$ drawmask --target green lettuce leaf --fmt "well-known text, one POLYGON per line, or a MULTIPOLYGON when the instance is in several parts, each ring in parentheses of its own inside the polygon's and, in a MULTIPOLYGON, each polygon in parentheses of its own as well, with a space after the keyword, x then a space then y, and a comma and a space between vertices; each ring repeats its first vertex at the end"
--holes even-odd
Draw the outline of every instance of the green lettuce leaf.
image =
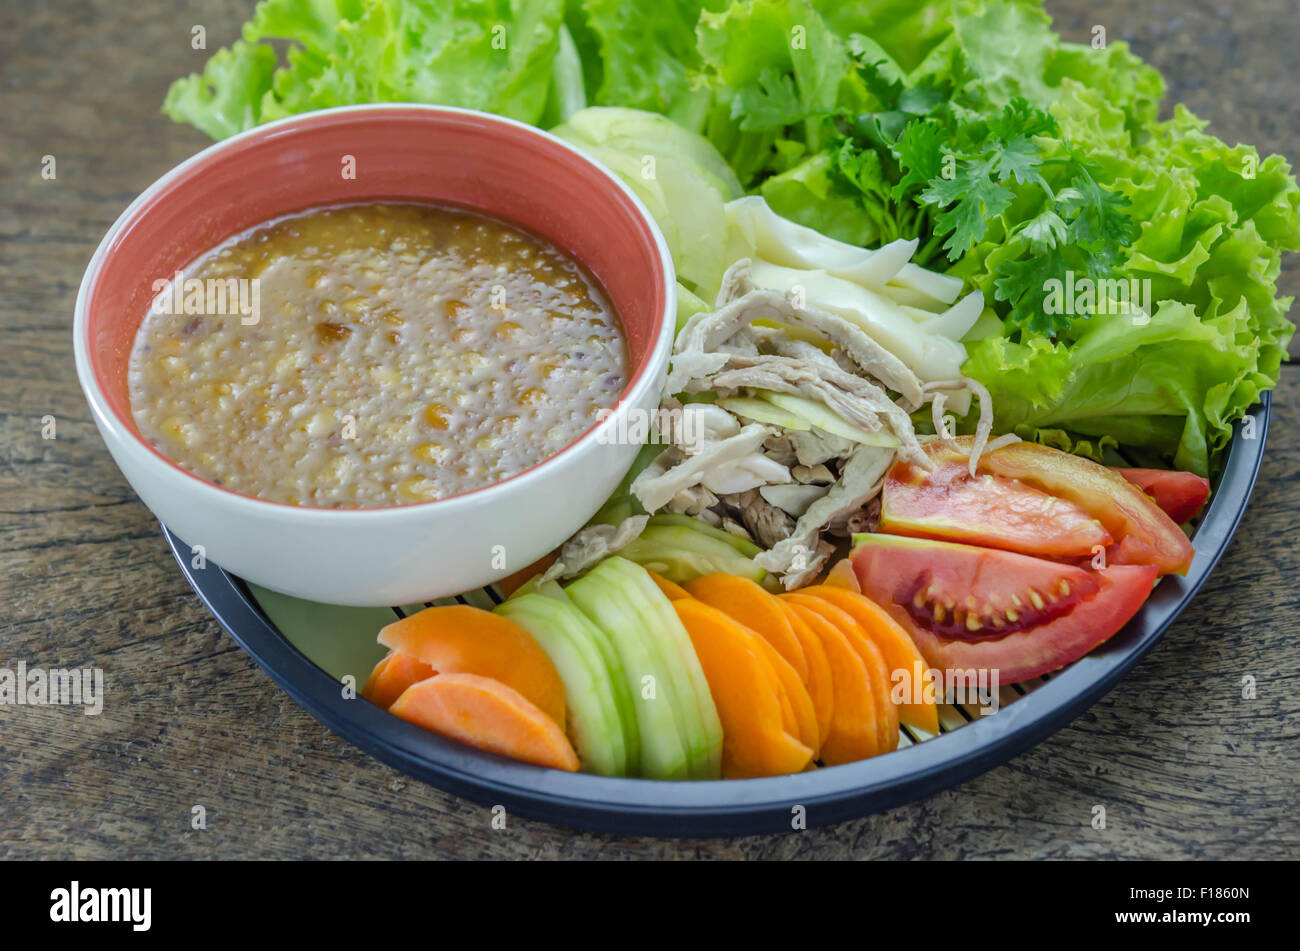
POLYGON ((594 104, 623 106, 667 113, 690 107, 682 101, 691 99, 702 62, 696 45, 695 26, 703 9, 720 9, 726 0, 657 0, 653 3, 634 4, 619 0, 573 0, 570 7, 580 10, 591 39, 590 59, 595 65, 591 78, 594 104))
POLYGON ((790 169, 788 142, 796 142, 809 153, 818 152, 830 136, 832 117, 840 109, 865 107, 867 91, 858 77, 845 41, 835 34, 808 0, 735 0, 724 11, 703 11, 697 27, 698 48, 704 65, 704 81, 712 91, 715 102, 700 128, 732 165, 745 188, 754 188, 770 175, 790 169))
POLYGON ((230 47, 219 50, 208 60, 202 73, 175 80, 169 89, 162 108, 173 120, 190 123, 216 141, 257 125, 261 121, 261 103, 270 90, 276 65, 275 53, 270 47, 237 41, 230 47))
POLYGON ((1036 338, 1021 344, 1000 336, 968 344, 969 359, 963 371, 988 386, 996 415, 995 431, 1014 431, 1026 439, 1042 438, 1046 431, 1061 430, 1071 439, 1113 440, 1122 446, 1136 448, 1179 468, 1207 475, 1213 456, 1228 444, 1233 421, 1241 417, 1277 379, 1259 368, 1259 341, 1252 335, 1249 308, 1243 299, 1233 308, 1207 319, 1199 316, 1191 304, 1164 300, 1146 322, 1127 316, 1093 317, 1073 344, 1036 338))
POLYGON ((213 55, 201 73, 176 81, 169 91, 163 109, 173 120, 190 123, 218 139, 264 122, 326 107, 382 101, 428 102, 486 110, 534 123, 540 120, 548 104, 564 9, 564 0, 262 0, 243 30, 243 40, 213 55), (277 59, 272 40, 290 42, 283 63, 277 59))

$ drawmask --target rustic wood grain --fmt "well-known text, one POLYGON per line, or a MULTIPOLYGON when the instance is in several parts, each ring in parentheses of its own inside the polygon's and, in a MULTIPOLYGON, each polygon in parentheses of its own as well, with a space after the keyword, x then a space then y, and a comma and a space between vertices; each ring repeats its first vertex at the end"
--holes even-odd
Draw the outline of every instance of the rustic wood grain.
MULTIPOLYGON (((693 858, 1292 857, 1300 843, 1295 778, 1300 769, 1300 645, 1296 638, 1300 371, 1284 368, 1268 452, 1255 500, 1224 562, 1191 608, 1135 670, 1088 713, 1030 752, 952 791, 860 821, 781 837, 701 841, 626 839, 581 834, 515 819, 494 832, 486 810, 405 778, 331 735, 287 698, 217 627, 184 583, 153 520, 116 471, 89 419, 72 367, 70 325, 77 285, 94 245, 124 206, 156 177, 206 143, 196 131, 171 125, 156 111, 170 79, 199 66, 206 54, 189 49, 190 26, 205 25, 211 50, 233 38, 251 3, 60 2, 28 5, 0 30, 0 439, 0 665, 99 666, 106 671, 108 694, 101 717, 65 708, 0 706, 0 857, 224 857, 693 858), (38 171, 45 154, 56 156, 58 179, 43 182, 38 171), (207 808, 207 830, 190 830, 191 807, 207 808), (1107 808, 1106 830, 1091 829, 1093 805, 1107 808), (1257 677, 1258 698, 1243 700, 1240 680, 1257 677), (57 439, 41 439, 41 418, 57 419, 57 439)), ((1072 2, 1050 4, 1073 39, 1099 22, 1165 71, 1173 87, 1224 136, 1300 156, 1297 65, 1276 3, 1072 2)))

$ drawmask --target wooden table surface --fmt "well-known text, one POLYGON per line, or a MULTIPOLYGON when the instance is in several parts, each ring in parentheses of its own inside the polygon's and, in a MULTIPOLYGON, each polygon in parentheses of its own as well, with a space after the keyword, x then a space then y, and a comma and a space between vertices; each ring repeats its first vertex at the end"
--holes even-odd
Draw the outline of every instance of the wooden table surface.
MULTIPOLYGON (((77 286, 96 243, 123 208, 159 175, 207 143, 197 131, 172 124, 157 112, 169 80, 199 67, 205 54, 190 49, 191 26, 206 26, 209 51, 232 40, 251 2, 60 2, 31 3, 0 30, 0 577, 0 666, 102 667, 108 684, 103 714, 90 717, 73 708, 0 705, 0 858, 27 857, 544 857, 1291 857, 1300 844, 1296 778, 1300 771, 1300 642, 1297 638, 1297 474, 1300 469, 1300 371, 1287 366, 1274 400, 1273 427, 1256 497, 1226 557, 1193 605, 1131 674, 1092 709, 1037 748, 959 787, 879 816, 781 837, 688 841, 606 838, 514 819, 493 831, 487 810, 410 780, 339 740, 300 709, 222 632, 184 582, 153 519, 117 471, 92 425, 74 374, 70 326, 77 286), (1106 808, 1106 829, 1091 828, 1094 804, 1106 808), (56 157, 56 179, 40 177, 45 155, 56 157), (206 809, 207 828, 190 828, 195 805, 206 809), (1257 679, 1257 698, 1242 699, 1244 676, 1257 679), (57 439, 41 438, 45 416, 55 417, 57 439)), ((1281 3, 1103 2, 1050 3, 1066 36, 1085 40, 1093 23, 1130 42, 1171 79, 1172 92, 1210 120, 1217 135, 1300 158, 1300 82, 1281 3)), ((1294 267, 1283 282, 1295 294, 1294 267)))

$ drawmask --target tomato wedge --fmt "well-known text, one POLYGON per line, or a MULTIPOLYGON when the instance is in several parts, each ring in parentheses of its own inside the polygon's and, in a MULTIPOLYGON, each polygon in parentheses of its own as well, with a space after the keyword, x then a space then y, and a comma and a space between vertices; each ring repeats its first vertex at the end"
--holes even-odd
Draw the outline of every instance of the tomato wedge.
POLYGON ((1014 479, 986 473, 970 475, 965 457, 940 447, 929 450, 939 465, 929 473, 905 461, 893 466, 882 488, 879 530, 893 534, 965 542, 1051 558, 1089 558, 1097 548, 1110 546, 1114 539, 1101 523, 1074 503, 1014 479))
POLYGON ((1210 490, 1210 481, 1191 472, 1135 468, 1119 468, 1115 470, 1128 481, 1141 489, 1177 524, 1184 524, 1197 514, 1209 496, 1210 490))
MULTIPOLYGON (((1016 480, 1073 503, 1101 524, 1117 542, 1107 554, 1110 564, 1154 564, 1161 574, 1186 574, 1194 552, 1191 543, 1176 523, 1144 492, 1115 471, 1086 459, 1031 442, 1021 442, 981 455, 978 466, 980 472, 1016 480)), ((965 436, 955 440, 962 451, 969 452, 973 437, 965 436)))
POLYGON ((1062 616, 1099 590, 1095 574, 1080 567, 983 547, 890 535, 864 534, 854 536, 853 563, 865 596, 882 604, 878 594, 904 612, 916 626, 945 638, 972 641, 997 639, 1017 631, 1031 629, 1062 616))
POLYGON ((929 665, 940 670, 996 670, 1001 683, 1012 683, 1042 675, 1080 658, 1119 631, 1144 603, 1160 570, 1154 565, 1116 565, 1094 572, 1038 558, 969 545, 876 534, 854 535, 855 546, 850 556, 864 594, 883 607, 907 631, 929 665))

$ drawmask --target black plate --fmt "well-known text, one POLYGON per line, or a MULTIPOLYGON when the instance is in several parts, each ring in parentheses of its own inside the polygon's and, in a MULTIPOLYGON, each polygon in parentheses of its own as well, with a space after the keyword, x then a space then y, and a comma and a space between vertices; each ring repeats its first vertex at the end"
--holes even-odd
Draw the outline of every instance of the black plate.
POLYGON ((483 753, 412 726, 365 701, 344 699, 338 682, 289 643, 263 613, 240 579, 212 565, 198 572, 190 567, 190 547, 167 531, 168 542, 187 579, 220 623, 284 690, 332 731, 395 768, 444 790, 485 805, 503 805, 511 814, 605 832, 667 836, 712 836, 790 831, 798 806, 811 828, 891 808, 962 782, 1014 756, 1058 730, 1102 696, 1149 650, 1201 587, 1227 547, 1245 511, 1258 474, 1268 427, 1270 401, 1267 393, 1255 412, 1254 439, 1235 434, 1217 489, 1195 535, 1196 554, 1186 577, 1165 577, 1135 619, 1105 645, 998 712, 925 742, 870 760, 784 777, 738 781, 676 782, 607 778, 545 769, 483 753))

